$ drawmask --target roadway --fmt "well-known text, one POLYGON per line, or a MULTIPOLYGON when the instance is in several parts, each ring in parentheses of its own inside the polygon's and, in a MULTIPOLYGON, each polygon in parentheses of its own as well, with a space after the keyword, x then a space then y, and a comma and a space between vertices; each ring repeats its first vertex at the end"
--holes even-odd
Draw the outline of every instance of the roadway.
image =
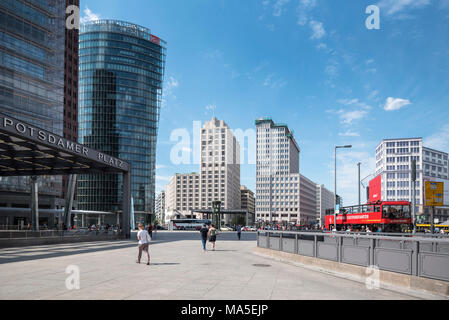
POLYGON ((235 232, 219 236, 216 251, 203 252, 197 232, 183 233, 159 232, 150 247, 152 265, 136 264, 137 247, 134 241, 95 242, 18 248, 0 249, 0 299, 80 299, 84 300, 101 299, 138 299, 247 300, 260 299, 264 300, 317 299, 334 299, 393 300, 414 299, 412 296, 382 289, 369 290, 363 284, 263 257, 254 254, 255 242, 255 234, 243 233, 243 241, 236 241, 235 232), (80 290, 70 290, 66 289, 66 279, 69 275, 64 272, 69 265, 77 265, 80 271, 80 290))

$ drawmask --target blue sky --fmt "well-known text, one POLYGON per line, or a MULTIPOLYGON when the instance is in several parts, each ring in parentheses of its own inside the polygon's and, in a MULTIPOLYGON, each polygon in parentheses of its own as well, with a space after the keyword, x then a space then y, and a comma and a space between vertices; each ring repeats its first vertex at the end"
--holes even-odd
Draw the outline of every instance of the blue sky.
MULTIPOLYGON (((254 120, 261 117, 270 117, 276 122, 287 123, 292 130, 301 149, 300 170, 303 175, 333 190, 333 147, 338 144, 353 144, 353 149, 338 152, 338 189, 347 205, 357 203, 357 162, 362 162, 362 178, 374 172, 374 152, 377 145, 383 138, 423 137, 427 146, 449 152, 449 0, 164 0, 81 0, 81 16, 86 19, 118 19, 136 23, 151 29, 152 33, 169 42, 165 78, 164 100, 158 137, 156 191, 162 190, 173 173, 198 171, 198 165, 174 165, 170 159, 170 152, 176 143, 169 140, 174 129, 184 128, 192 132, 193 121, 208 121, 214 113, 217 118, 225 120, 232 129, 255 129, 254 120), (380 9, 380 30, 368 30, 364 24, 368 16, 365 12, 368 5, 377 5, 380 9)), ((245 163, 241 169, 241 183, 255 190, 255 166, 245 163)))

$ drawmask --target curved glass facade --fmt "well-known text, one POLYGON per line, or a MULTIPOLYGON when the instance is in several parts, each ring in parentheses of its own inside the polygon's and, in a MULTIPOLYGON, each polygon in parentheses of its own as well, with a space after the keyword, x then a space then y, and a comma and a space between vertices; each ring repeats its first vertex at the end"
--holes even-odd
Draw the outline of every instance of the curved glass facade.
MULTIPOLYGON (((156 141, 161 101, 167 43, 151 34, 150 30, 130 23, 112 20, 98 20, 82 25, 80 30, 79 53, 79 142, 95 149, 127 161, 132 165, 132 191, 136 221, 146 220, 147 214, 154 212, 156 141)), ((81 210, 105 211, 114 212, 121 210, 122 183, 120 175, 91 174, 78 177, 78 205, 81 210)))

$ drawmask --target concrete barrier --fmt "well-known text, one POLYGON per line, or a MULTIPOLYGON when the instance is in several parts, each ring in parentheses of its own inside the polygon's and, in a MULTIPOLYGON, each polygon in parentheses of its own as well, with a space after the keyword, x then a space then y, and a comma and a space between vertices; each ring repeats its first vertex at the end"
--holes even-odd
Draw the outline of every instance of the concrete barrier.
MULTIPOLYGON (((280 261, 289 262, 302 267, 320 272, 322 272, 347 279, 367 284, 369 285, 372 280, 372 273, 369 268, 360 266, 316 258, 274 250, 266 248, 256 247, 254 251, 255 254, 275 259, 280 261)), ((424 278, 403 274, 381 270, 377 270, 379 283, 381 288, 387 289, 423 298, 444 299, 449 299, 449 282, 424 278)))
MULTIPOLYGON (((166 242, 188 240, 196 240, 201 241, 201 236, 199 231, 173 231, 159 230, 156 232, 153 231, 153 237, 152 239, 154 243, 161 242, 166 242)), ((225 231, 226 232, 221 231, 217 237, 217 242, 222 241, 238 241, 237 232, 225 231)), ((242 232, 240 241, 257 241, 257 232, 242 232)), ((137 241, 137 231, 131 231, 131 240, 137 241)))

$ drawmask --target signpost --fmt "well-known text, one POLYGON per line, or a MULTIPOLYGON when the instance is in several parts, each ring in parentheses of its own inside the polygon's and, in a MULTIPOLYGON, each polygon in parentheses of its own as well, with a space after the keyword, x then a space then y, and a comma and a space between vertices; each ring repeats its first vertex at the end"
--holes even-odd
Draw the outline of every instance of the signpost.
POLYGON ((425 205, 431 207, 432 207, 431 212, 431 233, 434 234, 434 217, 435 207, 444 205, 444 183, 440 182, 426 181, 425 184, 425 205))

